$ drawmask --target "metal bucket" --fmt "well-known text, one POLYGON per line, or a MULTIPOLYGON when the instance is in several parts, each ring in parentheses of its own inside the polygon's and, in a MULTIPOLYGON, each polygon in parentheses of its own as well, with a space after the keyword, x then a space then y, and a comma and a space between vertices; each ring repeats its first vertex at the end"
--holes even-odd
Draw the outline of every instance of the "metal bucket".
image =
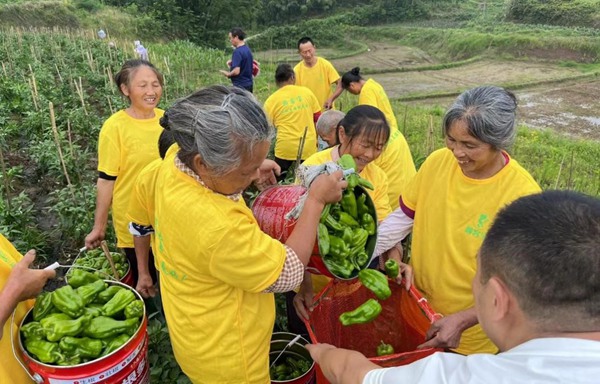
MULTIPOLYGON (((305 346, 309 342, 301 336, 296 342, 286 349, 277 361, 283 360, 287 357, 292 357, 296 358, 301 357, 307 360, 311 363, 310 369, 300 376, 290 380, 277 380, 271 379, 271 383, 302 384, 307 384, 312 382, 315 372, 315 364, 305 346)), ((278 332, 272 334, 269 356, 269 365, 277 357, 287 344, 297 337, 295 334, 283 332, 278 332)))
MULTIPOLYGON (((148 355, 147 315, 144 307, 144 313, 140 325, 135 333, 127 342, 111 353, 89 362, 71 366, 60 366, 46 364, 38 361, 28 353, 24 346, 19 327, 19 349, 21 356, 27 367, 28 373, 36 383, 53 384, 101 384, 120 383, 124 382, 133 384, 150 383, 148 355)), ((144 300, 134 289, 120 282, 105 280, 108 285, 119 285, 134 292, 138 299, 144 300)), ((31 321, 33 307, 21 322, 20 327, 31 321)))
MULTIPOLYGON (((307 189, 298 185, 279 185, 266 189, 256 197, 252 206, 253 213, 261 229, 272 237, 284 243, 295 228, 296 220, 286 220, 285 216, 297 203, 307 189)), ((345 278, 337 276, 331 273, 325 265, 319 252, 318 241, 317 237, 307 269, 312 273, 321 274, 331 278, 335 278, 343 280, 352 280, 356 278, 359 273, 356 269, 350 278, 345 278)), ((376 223, 377 219, 376 211, 372 199, 363 187, 358 186, 353 190, 357 196, 361 194, 366 194, 366 203, 376 223)), ((377 239, 377 232, 373 235, 369 236, 366 247, 366 250, 369 257, 373 255, 377 239)), ((362 268, 367 268, 367 264, 362 268)))

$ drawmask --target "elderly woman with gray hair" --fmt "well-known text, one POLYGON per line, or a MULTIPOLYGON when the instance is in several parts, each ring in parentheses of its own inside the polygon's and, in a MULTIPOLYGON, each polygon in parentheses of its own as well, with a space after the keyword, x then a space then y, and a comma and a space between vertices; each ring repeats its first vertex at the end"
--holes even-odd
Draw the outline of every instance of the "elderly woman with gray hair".
POLYGON ((410 262, 413 267, 416 287, 421 291, 435 310, 442 314, 442 318, 433 323, 426 336, 428 340, 419 347, 439 347, 450 348, 463 355, 484 352, 495 353, 498 349, 485 335, 477 322, 471 285, 476 269, 476 255, 486 233, 498 211, 518 197, 539 192, 540 188, 531 175, 506 153, 516 137, 515 123, 517 104, 515 96, 505 89, 493 86, 483 86, 466 91, 460 95, 446 113, 442 125, 447 147, 431 153, 400 197, 400 206, 380 224, 376 254, 380 254, 391 248, 412 231, 411 257, 410 262))
POLYGON ((160 273, 162 300, 175 357, 184 372, 193 382, 220 383, 269 383, 269 345, 275 317, 274 292, 286 292, 299 285, 313 248, 320 214, 325 204, 339 201, 346 185, 341 172, 319 176, 310 187, 304 207, 293 232, 284 244, 262 232, 241 194, 259 175, 270 146, 273 131, 259 103, 249 92, 236 87, 213 86, 201 90, 178 101, 167 111, 165 124, 172 132, 180 150, 175 157, 165 159, 158 172, 156 182, 155 215, 156 260, 160 273))

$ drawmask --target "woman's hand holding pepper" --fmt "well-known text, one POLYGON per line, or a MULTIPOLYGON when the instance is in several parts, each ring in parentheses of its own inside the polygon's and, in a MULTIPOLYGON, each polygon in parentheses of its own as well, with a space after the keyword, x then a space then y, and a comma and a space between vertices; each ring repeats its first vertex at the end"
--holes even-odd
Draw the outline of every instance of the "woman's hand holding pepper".
POLYGON ((343 174, 341 170, 339 170, 331 174, 321 174, 314 180, 310 186, 309 193, 309 197, 313 198, 322 203, 322 204, 335 203, 341 200, 343 191, 347 187, 347 183, 343 178, 343 174))

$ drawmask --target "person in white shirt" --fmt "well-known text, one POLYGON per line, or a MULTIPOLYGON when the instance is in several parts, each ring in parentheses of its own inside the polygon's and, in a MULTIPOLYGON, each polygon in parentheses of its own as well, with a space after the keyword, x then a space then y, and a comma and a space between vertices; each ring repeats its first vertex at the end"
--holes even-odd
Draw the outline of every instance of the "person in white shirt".
POLYGON ((499 212, 478 253, 478 269, 472 285, 478 319, 487 335, 499 348, 500 354, 476 354, 465 356, 453 353, 439 352, 408 365, 382 369, 358 352, 336 348, 326 344, 307 345, 310 353, 331 383, 443 383, 448 384, 493 383, 555 383, 586 384, 599 383, 600 376, 600 199, 569 191, 547 191, 518 199, 499 212))

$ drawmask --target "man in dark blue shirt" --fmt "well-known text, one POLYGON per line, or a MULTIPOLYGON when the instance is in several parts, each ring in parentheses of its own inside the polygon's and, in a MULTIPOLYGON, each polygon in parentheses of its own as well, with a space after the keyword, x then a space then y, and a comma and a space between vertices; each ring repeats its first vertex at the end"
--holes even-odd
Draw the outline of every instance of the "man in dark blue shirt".
POLYGON ((253 66, 253 58, 252 53, 248 46, 246 46, 244 40, 246 35, 241 28, 232 28, 229 34, 229 39, 234 48, 229 71, 221 70, 220 72, 227 77, 231 79, 233 85, 247 90, 251 92, 253 91, 253 76, 252 72, 253 66))

